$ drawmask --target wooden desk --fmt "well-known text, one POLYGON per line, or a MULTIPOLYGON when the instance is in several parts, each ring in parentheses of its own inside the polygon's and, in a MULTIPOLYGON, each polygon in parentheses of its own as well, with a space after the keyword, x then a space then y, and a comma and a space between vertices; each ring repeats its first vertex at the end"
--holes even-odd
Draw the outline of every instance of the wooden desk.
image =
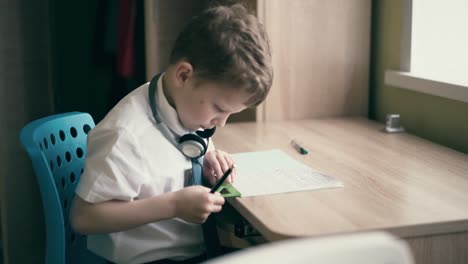
POLYGON ((301 161, 322 172, 339 178, 344 184, 343 188, 256 197, 238 198, 229 200, 233 207, 268 240, 275 240, 301 236, 320 236, 341 233, 358 232, 374 230, 386 230, 408 241, 414 253, 417 263, 468 263, 468 155, 458 152, 406 133, 396 134, 387 134, 381 131, 383 125, 363 118, 339 118, 270 123, 241 123, 229 124, 215 133, 214 140, 217 147, 231 153, 271 149, 277 148, 281 149, 297 160, 301 161), (303 156, 290 146, 288 138, 295 138, 308 148, 310 154, 303 156))

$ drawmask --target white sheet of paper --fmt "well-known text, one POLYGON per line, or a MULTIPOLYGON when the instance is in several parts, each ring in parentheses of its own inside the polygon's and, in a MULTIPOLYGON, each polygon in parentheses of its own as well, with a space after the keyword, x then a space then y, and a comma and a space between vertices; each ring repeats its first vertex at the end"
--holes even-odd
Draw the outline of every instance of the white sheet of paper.
POLYGON ((237 176, 233 185, 243 197, 283 193, 300 191, 342 187, 342 183, 334 177, 322 174, 308 166, 294 159, 284 152, 275 148, 274 150, 239 153, 232 155, 236 162, 237 176))

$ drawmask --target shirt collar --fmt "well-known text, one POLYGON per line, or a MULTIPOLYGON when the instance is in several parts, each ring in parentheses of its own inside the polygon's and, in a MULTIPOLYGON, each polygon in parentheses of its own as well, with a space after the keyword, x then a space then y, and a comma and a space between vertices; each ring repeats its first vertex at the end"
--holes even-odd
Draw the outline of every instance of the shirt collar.
POLYGON ((164 93, 163 88, 163 84, 162 80, 165 73, 162 73, 158 80, 157 85, 157 93, 156 100, 157 100, 156 104, 158 109, 159 116, 161 120, 171 131, 179 137, 189 132, 182 124, 179 119, 177 111, 170 105, 164 93))

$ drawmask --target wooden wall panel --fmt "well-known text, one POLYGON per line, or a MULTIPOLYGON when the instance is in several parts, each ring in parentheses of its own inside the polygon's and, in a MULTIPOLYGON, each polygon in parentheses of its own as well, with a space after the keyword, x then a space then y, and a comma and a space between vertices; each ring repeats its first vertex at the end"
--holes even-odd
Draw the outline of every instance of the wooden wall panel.
POLYGON ((368 83, 370 40, 371 0, 297 0, 291 1, 273 0, 259 1, 259 17, 263 20, 272 44, 275 77, 272 90, 266 102, 257 114, 257 120, 285 120, 332 116, 357 115, 367 116, 368 100, 368 83))
POLYGON ((419 237, 409 238, 406 239, 411 249, 416 264, 441 264, 445 263, 458 264, 464 264, 468 258, 468 250, 466 250, 468 243, 468 233, 463 232, 461 233, 455 233, 436 236, 419 237))
POLYGON ((190 19, 192 17, 201 12, 206 5, 207 0, 193 0, 189 1, 183 0, 173 0, 169 1, 163 0, 145 0, 145 27, 147 63, 147 69, 146 78, 149 82, 153 76, 162 71, 167 67, 169 60, 170 53, 176 38, 179 33, 190 19))
MULTIPOLYGON (((357 115, 368 116, 368 86, 370 43, 371 0, 295 0, 291 1, 273 0, 237 0, 246 3, 250 9, 254 9, 268 32, 271 42, 275 75, 272 89, 265 103, 256 109, 249 109, 238 115, 233 116, 230 121, 266 121, 299 119, 319 117, 357 115)), ((189 5, 183 0, 172 1, 146 0, 147 72, 147 80, 166 67, 170 50, 177 35, 189 18, 202 10, 211 1, 205 0, 189 1, 189 5)))

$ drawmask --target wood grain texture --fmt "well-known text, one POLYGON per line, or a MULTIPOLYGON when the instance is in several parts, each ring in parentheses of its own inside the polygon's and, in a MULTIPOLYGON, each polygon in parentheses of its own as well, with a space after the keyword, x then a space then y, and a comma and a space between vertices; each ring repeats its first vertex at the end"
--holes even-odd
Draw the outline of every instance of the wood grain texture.
MULTIPOLYGON (((318 117, 360 115, 367 116, 368 102, 368 77, 369 73, 371 0, 335 0, 331 1, 309 0, 284 1, 280 0, 241 0, 233 1, 223 0, 218 3, 235 2, 244 2, 252 13, 256 14, 265 27, 270 38, 275 75, 272 89, 266 101, 260 106, 233 117, 231 121, 244 121, 289 120, 318 117)), ((148 81, 157 73, 165 69, 172 45, 178 33, 189 19, 213 1, 200 0, 194 1, 175 1, 145 0, 145 26, 147 63, 146 65, 148 81)))
POLYGON ((466 264, 468 261, 468 252, 467 248, 468 242, 468 232, 461 233, 453 233, 444 235, 428 236, 406 239, 413 253, 415 263, 430 264, 434 264, 438 263, 443 264, 466 264))
POLYGON ((303 120, 294 122, 246 123, 230 124, 218 131, 214 138, 217 148, 233 153, 279 148, 295 158, 326 174, 332 175, 340 179, 344 184, 343 188, 275 195, 230 199, 232 205, 269 240, 300 236, 314 236, 375 230, 386 230, 405 238, 464 231, 468 229, 468 174, 468 156, 408 134, 388 134, 381 132, 382 124, 372 122, 362 118, 337 118, 333 119, 303 120), (309 149, 309 154, 304 156, 297 153, 289 144, 288 138, 295 138, 309 149))
POLYGON ((178 0, 167 1, 161 0, 145 0, 145 32, 146 54, 147 61, 146 62, 146 78, 149 82, 153 76, 162 71, 168 66, 170 54, 174 43, 179 33, 189 21, 194 16, 200 13, 207 6, 207 0, 190 0, 192 1, 178 0))
POLYGON ((356 115, 367 116, 368 100, 368 85, 370 42, 371 0, 335 0, 331 1, 309 0, 297 0, 293 1, 271 0, 266 1, 258 0, 258 14, 265 26, 271 41, 275 74, 272 90, 265 103, 257 112, 257 120, 290 120, 317 117, 343 116, 356 115))

